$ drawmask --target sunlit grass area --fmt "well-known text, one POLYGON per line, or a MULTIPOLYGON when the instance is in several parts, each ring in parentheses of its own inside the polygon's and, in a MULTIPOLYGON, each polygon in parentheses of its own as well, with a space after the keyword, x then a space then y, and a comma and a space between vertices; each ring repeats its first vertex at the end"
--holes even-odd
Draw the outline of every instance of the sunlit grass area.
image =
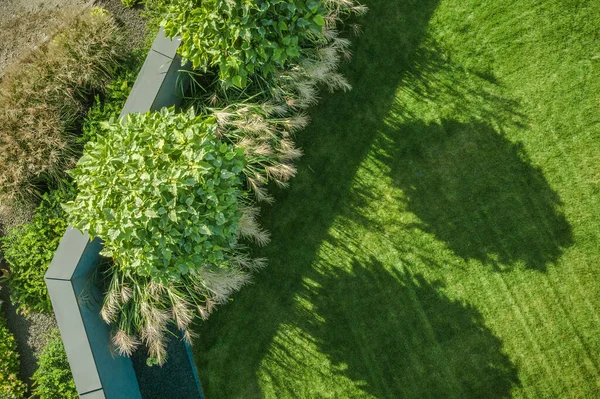
POLYGON ((312 123, 297 137, 306 154, 289 189, 280 191, 274 205, 263 208, 264 223, 273 235, 272 244, 257 253, 269 258, 269 266, 253 282, 197 329, 194 352, 207 398, 352 398, 363 397, 460 398, 483 397, 549 398, 568 397, 592 398, 600 396, 600 71, 600 1, 371 0, 361 36, 354 39, 354 58, 344 71, 355 88, 347 94, 323 94, 322 104, 311 111, 312 123))

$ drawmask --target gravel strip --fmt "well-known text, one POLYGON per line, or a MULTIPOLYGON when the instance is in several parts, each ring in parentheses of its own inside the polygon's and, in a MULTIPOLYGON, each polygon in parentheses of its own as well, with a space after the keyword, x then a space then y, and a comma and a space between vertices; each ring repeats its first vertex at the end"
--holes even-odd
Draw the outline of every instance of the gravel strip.
MULTIPOLYGON (((61 11, 68 7, 81 6, 90 2, 85 0, 0 0, 0 78, 3 74, 3 69, 13 61, 28 54, 36 45, 45 40, 56 25, 61 11)), ((141 15, 142 11, 141 6, 131 9, 124 7, 120 0, 97 0, 95 4, 104 8, 111 12, 117 21, 118 25, 122 27, 130 50, 140 45, 144 42, 146 22, 141 15)))
POLYGON ((17 313, 15 308, 10 302, 8 289, 4 286, 0 291, 0 301, 2 301, 2 313, 6 319, 8 329, 12 332, 15 337, 18 351, 20 355, 20 376, 22 380, 30 385, 31 381, 30 378, 37 369, 37 356, 41 351, 48 341, 47 336, 48 332, 57 326, 53 315, 37 314, 32 314, 27 317, 17 313))
POLYGON ((26 55, 38 44, 44 40, 57 23, 60 11, 66 7, 86 4, 85 0, 0 0, 0 77, 4 68, 13 60, 26 55))

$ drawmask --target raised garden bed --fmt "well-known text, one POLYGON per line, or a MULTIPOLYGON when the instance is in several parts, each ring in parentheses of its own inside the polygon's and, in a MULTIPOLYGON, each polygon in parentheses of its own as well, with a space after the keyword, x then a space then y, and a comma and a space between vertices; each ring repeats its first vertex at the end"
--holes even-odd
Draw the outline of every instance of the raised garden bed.
MULTIPOLYGON (((172 338, 168 341, 167 352, 173 360, 163 367, 147 367, 147 355, 138 351, 132 359, 114 354, 112 350, 109 327, 100 317, 102 295, 97 283, 98 270, 103 260, 100 254, 102 243, 70 227, 65 234, 45 277, 46 282, 78 392, 81 398, 134 399, 149 399, 166 397, 187 399, 203 398, 191 351, 183 340, 172 338)), ((166 39, 161 29, 158 34, 122 111, 121 118, 132 112, 145 112, 176 104, 180 99, 177 94, 178 71, 183 67, 176 53, 179 41, 166 39)))

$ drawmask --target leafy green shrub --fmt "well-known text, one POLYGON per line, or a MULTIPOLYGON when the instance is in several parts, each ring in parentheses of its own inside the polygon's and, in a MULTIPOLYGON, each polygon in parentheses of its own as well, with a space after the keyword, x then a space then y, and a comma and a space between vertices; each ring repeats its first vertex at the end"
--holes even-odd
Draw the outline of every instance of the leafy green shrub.
POLYGON ((160 114, 131 115, 123 126, 117 122, 106 124, 110 134, 98 137, 98 141, 86 144, 84 154, 72 172, 79 190, 77 200, 68 204, 68 212, 75 226, 105 240, 103 254, 115 258, 120 268, 164 282, 175 280, 199 263, 207 261, 214 264, 222 262, 225 256, 224 250, 236 242, 237 220, 241 215, 238 202, 241 182, 239 175, 243 168, 243 158, 237 150, 216 140, 214 124, 192 115, 180 115, 164 109, 160 114))
POLYGON ((109 282, 101 316, 115 327, 114 342, 122 353, 130 354, 141 340, 159 363, 165 360, 164 337, 167 333, 167 323, 173 321, 188 336, 187 328, 196 311, 204 318, 217 304, 226 302, 230 293, 243 285, 248 279, 247 269, 261 265, 261 261, 249 259, 238 242, 240 234, 263 244, 269 238, 255 223, 256 212, 246 203, 240 175, 244 167, 243 151, 218 140, 214 119, 196 116, 193 112, 178 115, 172 110, 164 109, 160 112, 129 116, 124 124, 113 121, 104 125, 109 134, 99 135, 97 141, 86 144, 84 154, 72 172, 79 191, 76 199, 66 205, 71 224, 104 240, 103 254, 113 259, 114 263, 108 272, 109 282))
MULTIPOLYGON (((221 80, 213 78, 212 83, 206 85, 207 76, 200 80, 192 73, 192 91, 188 105, 215 116, 223 139, 236 146, 243 148, 247 161, 244 171, 248 188, 254 192, 258 201, 271 201, 272 197, 265 191, 270 180, 281 186, 287 185, 288 180, 295 175, 294 161, 301 155, 301 151, 295 147, 293 139, 294 133, 302 129, 309 121, 301 111, 318 102, 318 90, 322 85, 331 90, 350 90, 350 85, 337 70, 342 59, 350 57, 350 40, 340 37, 337 25, 349 16, 365 13, 367 8, 351 0, 321 0, 318 8, 324 17, 324 25, 308 35, 300 42, 298 56, 285 58, 285 62, 272 64, 275 73, 265 74, 254 68, 255 75, 242 82, 243 88, 222 84, 221 80)), ((178 16, 177 5, 173 5, 164 23, 170 27, 181 26, 179 21, 193 19, 190 15, 178 16)), ((182 48, 190 47, 189 54, 196 54, 199 50, 194 47, 193 35, 182 36, 182 48)), ((317 9, 313 1, 294 1, 292 7, 299 9, 305 7, 317 9)), ((264 3, 262 8, 275 4, 279 7, 290 5, 290 1, 277 1, 264 3)), ((226 36, 228 29, 233 29, 232 36, 239 34, 235 28, 225 27, 221 35, 226 36)), ((359 32, 358 26, 352 23, 355 33, 359 32)), ((200 13, 194 10, 187 14, 200 13)), ((210 70, 207 77, 210 82, 210 70)))
POLYGON ((19 399, 24 398, 27 388, 25 383, 18 378, 19 366, 19 355, 17 352, 16 342, 13 336, 7 328, 5 319, 0 314, 0 397, 3 399, 19 399))
POLYGON ((219 68, 221 79, 228 85, 245 87, 249 76, 255 73, 267 76, 285 65, 288 60, 294 60, 300 56, 301 47, 322 34, 322 29, 325 24, 325 10, 320 0, 297 1, 281 0, 265 0, 261 1, 245 0, 234 1, 222 0, 173 0, 165 7, 163 24, 166 35, 170 37, 181 36, 182 42, 179 51, 183 58, 190 61, 196 69, 219 68))
POLYGON ((34 213, 33 220, 29 223, 11 230, 9 234, 1 239, 1 245, 5 261, 9 264, 10 268, 8 283, 12 302, 17 305, 19 310, 26 314, 32 312, 51 312, 51 306, 45 282, 43 278, 54 255, 60 241, 67 227, 66 215, 61 207, 60 203, 73 198, 72 190, 56 190, 43 196, 41 203, 34 213))
POLYGON ((57 330, 51 331, 51 337, 38 359, 38 368, 32 377, 33 383, 33 394, 42 399, 74 399, 78 397, 72 374, 61 337, 57 330))
POLYGON ((20 203, 32 203, 47 184, 54 184, 62 178, 65 170, 74 165, 79 147, 75 135, 82 115, 91 93, 102 90, 111 80, 123 54, 124 44, 114 20, 106 11, 95 8, 89 11, 65 17, 65 28, 50 41, 40 47, 21 63, 16 64, 4 75, 0 84, 0 181, 0 221, 11 214, 20 203))

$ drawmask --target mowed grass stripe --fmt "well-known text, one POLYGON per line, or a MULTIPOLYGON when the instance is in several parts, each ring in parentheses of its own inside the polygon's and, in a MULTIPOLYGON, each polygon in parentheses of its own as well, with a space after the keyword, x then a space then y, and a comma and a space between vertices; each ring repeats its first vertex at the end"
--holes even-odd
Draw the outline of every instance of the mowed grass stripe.
MULTIPOLYGON (((522 307, 510 286, 506 281, 503 274, 500 273, 492 275, 498 287, 493 294, 504 294, 507 301, 515 313, 517 321, 521 326, 527 340, 532 346, 536 355, 532 360, 529 372, 534 371, 539 367, 543 368, 545 373, 544 379, 552 394, 557 394, 561 391, 560 386, 562 385, 564 376, 560 373, 561 368, 554 359, 550 358, 541 345, 538 333, 532 329, 528 315, 528 311, 522 307)), ((526 348, 517 348, 519 351, 526 348)), ((506 334, 501 334, 501 336, 506 336, 506 334)), ((516 344, 521 343, 517 340, 516 344)))
MULTIPOLYGON (((426 336, 428 343, 427 345, 431 347, 435 358, 442 360, 445 356, 437 339, 431 323, 424 311, 421 303, 415 292, 412 288, 408 291, 412 301, 412 307, 418 315, 418 320, 423 327, 418 330, 423 330, 427 333, 426 336)), ((448 386, 444 390, 456 397, 461 397, 461 386, 454 373, 455 371, 450 368, 448 363, 444 361, 442 373, 439 378, 448 386)))
MULTIPOLYGON (((552 273, 547 276, 548 284, 553 286, 556 299, 559 303, 574 332, 575 336, 583 350, 587 359, 583 359, 589 371, 589 377, 587 382, 595 385, 596 389, 600 388, 600 381, 599 358, 600 354, 596 348, 600 348, 600 334, 598 334, 598 326, 600 326, 600 320, 598 316, 598 311, 593 308, 585 292, 581 290, 581 285, 575 273, 569 274, 566 279, 559 279, 555 273, 552 273)), ((566 345, 560 344, 563 347, 568 348, 566 345)))
POLYGON ((545 369, 553 379, 562 381, 562 387, 555 391, 554 395, 564 395, 568 393, 570 388, 594 379, 598 375, 595 362, 590 356, 589 351, 579 337, 578 332, 572 324, 569 316, 556 298, 556 290, 549 283, 545 275, 540 276, 529 273, 519 273, 511 272, 499 274, 502 285, 516 308, 528 336, 535 344, 537 350, 546 365, 545 369), (578 346, 588 363, 582 363, 571 357, 570 346, 578 346), (579 372, 571 374, 560 373, 564 367, 574 370, 579 370, 579 372), (573 344, 563 349, 566 342, 573 344), (548 315, 552 315, 553 319, 548 319, 548 315), (537 283, 532 285, 532 280, 537 283))
POLYGON ((594 372, 594 364, 590 370, 583 361, 587 356, 586 348, 582 346, 570 324, 568 315, 564 314, 561 307, 556 302, 553 291, 544 283, 545 277, 541 276, 536 281, 536 289, 531 289, 529 282, 523 281, 522 289, 516 289, 515 293, 520 297, 520 302, 529 304, 527 314, 538 341, 546 357, 552 361, 555 366, 555 378, 559 378, 563 381, 562 390, 555 394, 563 395, 569 392, 570 387, 584 385, 598 374, 594 372), (573 371, 572 373, 561 372, 566 368, 573 371))
MULTIPOLYGON (((552 280, 548 275, 544 275, 540 282, 551 295, 544 296, 545 301, 552 304, 548 306, 549 312, 558 318, 562 318, 565 322, 564 324, 568 327, 568 331, 564 331, 563 338, 571 337, 575 339, 576 345, 580 347, 582 354, 584 358, 582 363, 579 358, 573 359, 579 367, 583 368, 581 375, 587 381, 592 381, 600 375, 600 370, 597 357, 598 353, 591 350, 589 345, 583 338, 580 329, 574 322, 575 316, 578 312, 580 307, 568 309, 565 305, 565 298, 560 294, 552 280)), ((555 346, 563 347, 560 339, 555 342, 555 346)), ((595 316, 589 315, 593 318, 595 316)))
POLYGON ((482 313, 492 329, 501 336, 508 336, 513 338, 505 341, 503 349, 509 354, 513 362, 520 370, 531 370, 526 373, 521 372, 519 376, 521 387, 520 396, 526 398, 538 398, 551 397, 548 391, 553 392, 552 381, 553 371, 545 362, 540 365, 538 358, 542 356, 542 352, 537 342, 532 336, 517 307, 513 306, 512 297, 506 290, 505 282, 496 275, 488 273, 480 273, 478 278, 472 280, 471 292, 465 297, 476 299, 477 307, 482 313), (549 381, 550 383, 539 384, 538 381, 549 381))
MULTIPOLYGON (((556 286, 547 274, 543 274, 538 280, 546 289, 550 295, 543 295, 542 298, 546 304, 545 309, 538 314, 539 319, 537 324, 545 328, 550 325, 545 318, 546 314, 551 314, 566 321, 565 326, 568 326, 569 332, 563 331, 552 344, 560 346, 564 339, 568 337, 575 337, 579 344, 586 359, 583 363, 577 361, 573 367, 577 368, 584 367, 581 374, 585 380, 594 380, 600 374, 600 370, 598 366, 597 354, 592 352, 586 342, 582 339, 580 331, 572 321, 571 312, 566 309, 563 302, 565 300, 559 293, 556 286)), ((545 226, 547 231, 552 231, 546 220, 541 216, 544 213, 540 212, 532 217, 538 217, 545 226)), ((520 276, 524 284, 528 283, 531 277, 525 273, 520 276)), ((554 235, 552 238, 555 246, 560 246, 560 243, 554 235)), ((535 300, 535 295, 530 295, 530 298, 526 299, 524 303, 530 303, 529 301, 535 300)), ((589 317, 598 319, 597 314, 593 310, 589 317)), ((579 287, 572 287, 571 292, 579 292, 579 287)), ((562 323, 551 324, 561 327, 562 323)), ((582 302, 587 305, 587 300, 582 302)), ((524 294, 529 290, 523 290, 524 294)), ((575 274, 570 275, 575 277, 575 274)), ((575 310, 572 307, 571 311, 575 310)), ((561 363, 566 365, 566 362, 561 363)))
MULTIPOLYGON (((598 351, 589 349, 600 347, 600 334, 597 333, 598 326, 600 326, 600 312, 598 308, 598 304, 590 301, 589 292, 585 291, 584 286, 581 281, 576 272, 560 275, 554 271, 548 274, 548 279, 558 292, 557 296, 559 296, 566 313, 568 311, 573 319, 573 324, 579 327, 579 334, 586 343, 590 356, 594 356, 594 362, 597 368, 600 355, 598 351)), ((600 385, 600 378, 596 378, 596 382, 600 385)))
MULTIPOLYGON (((562 394, 564 390, 564 386, 569 384, 565 379, 571 377, 564 374, 560 371, 565 364, 562 359, 557 359, 556 356, 550 356, 546 348, 551 344, 553 335, 551 330, 549 336, 544 336, 544 332, 549 326, 554 327, 557 325, 547 323, 547 315, 556 313, 550 312, 543 299, 547 294, 537 285, 533 291, 530 287, 529 279, 537 277, 529 273, 519 275, 517 272, 501 272, 496 274, 497 280, 509 301, 515 309, 528 337, 534 344, 539 355, 538 361, 544 364, 545 368, 553 378, 562 382, 563 388, 556 391, 556 394, 562 394), (515 289, 515 285, 522 276, 527 276, 527 280, 524 289, 515 289)), ((498 233, 497 238, 500 245, 504 244, 502 234, 498 233)), ((512 241, 515 237, 507 237, 512 241)), ((505 247, 505 251, 509 252, 509 248, 505 247)), ((492 224, 492 227, 495 231, 496 226, 492 224)), ((523 210, 529 208, 522 206, 523 210)), ((514 229, 515 233, 520 230, 514 229)))

